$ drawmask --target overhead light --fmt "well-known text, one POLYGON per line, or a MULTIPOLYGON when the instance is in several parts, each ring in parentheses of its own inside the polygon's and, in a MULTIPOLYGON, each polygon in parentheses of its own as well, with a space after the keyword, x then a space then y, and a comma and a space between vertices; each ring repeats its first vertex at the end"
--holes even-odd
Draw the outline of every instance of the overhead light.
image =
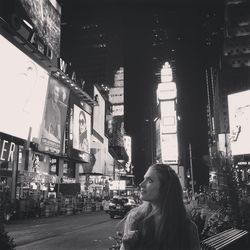
POLYGON ((27 21, 24 19, 23 20, 23 21, 29 28, 33 30, 33 26, 27 21))

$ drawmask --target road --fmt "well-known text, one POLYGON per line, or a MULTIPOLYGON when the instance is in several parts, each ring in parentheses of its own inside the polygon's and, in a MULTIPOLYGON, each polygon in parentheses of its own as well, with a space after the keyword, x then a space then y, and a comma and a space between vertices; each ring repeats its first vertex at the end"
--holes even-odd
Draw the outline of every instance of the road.
POLYGON ((122 225, 119 218, 115 219, 110 219, 108 214, 102 211, 98 212, 94 212, 87 214, 72 215, 66 216, 61 216, 46 218, 31 219, 19 221, 13 221, 6 225, 6 229, 13 238, 17 246, 16 250, 69 250, 67 249, 74 250, 93 250, 91 249, 100 250, 107 250, 114 242, 108 238, 116 234, 116 232, 121 230, 122 225))

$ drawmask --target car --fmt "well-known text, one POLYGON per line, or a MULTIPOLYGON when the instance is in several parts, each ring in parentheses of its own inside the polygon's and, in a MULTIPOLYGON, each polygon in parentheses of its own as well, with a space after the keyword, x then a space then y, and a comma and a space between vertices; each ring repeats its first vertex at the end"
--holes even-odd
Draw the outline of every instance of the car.
POLYGON ((133 197, 116 196, 112 199, 110 200, 109 207, 109 212, 110 218, 114 218, 115 216, 124 217, 130 210, 138 205, 133 198, 133 197))

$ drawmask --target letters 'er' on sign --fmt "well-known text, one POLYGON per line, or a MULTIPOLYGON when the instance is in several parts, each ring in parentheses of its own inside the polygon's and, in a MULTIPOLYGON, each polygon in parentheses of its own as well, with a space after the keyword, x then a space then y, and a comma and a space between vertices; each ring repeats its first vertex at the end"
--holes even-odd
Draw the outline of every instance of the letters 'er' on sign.
POLYGON ((0 139, 0 160, 3 161, 13 161, 13 156, 16 146, 14 142, 8 142, 10 141, 0 139))

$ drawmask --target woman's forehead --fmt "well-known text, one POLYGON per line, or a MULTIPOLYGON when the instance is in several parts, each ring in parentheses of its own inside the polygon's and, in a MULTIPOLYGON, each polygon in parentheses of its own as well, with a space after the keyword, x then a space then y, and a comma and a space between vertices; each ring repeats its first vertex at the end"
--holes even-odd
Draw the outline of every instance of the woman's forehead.
POLYGON ((158 178, 156 171, 154 168, 150 167, 145 174, 144 177, 145 178, 149 177, 154 178, 158 178))

